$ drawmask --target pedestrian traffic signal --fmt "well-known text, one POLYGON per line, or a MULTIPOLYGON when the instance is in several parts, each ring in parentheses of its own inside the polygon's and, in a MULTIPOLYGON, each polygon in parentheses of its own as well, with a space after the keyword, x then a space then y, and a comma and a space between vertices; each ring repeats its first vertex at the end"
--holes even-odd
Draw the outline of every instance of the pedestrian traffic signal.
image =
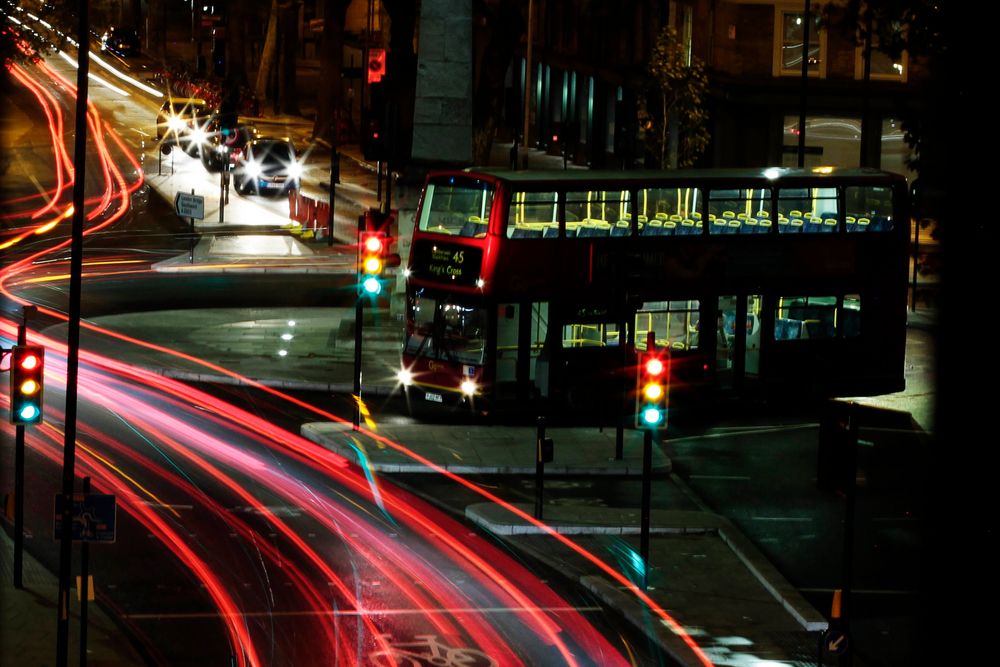
POLYGON ((14 425, 27 425, 39 423, 42 419, 44 376, 44 349, 40 346, 15 346, 12 351, 10 368, 11 388, 10 395, 11 399, 10 420, 14 425))
POLYGON ((638 428, 655 429, 665 427, 667 415, 667 400, 669 373, 669 356, 667 352, 650 349, 645 352, 639 354, 639 362, 637 370, 636 409, 636 424, 638 428))
POLYGON ((383 48, 369 48, 368 55, 367 84, 380 83, 386 71, 386 50, 383 48))

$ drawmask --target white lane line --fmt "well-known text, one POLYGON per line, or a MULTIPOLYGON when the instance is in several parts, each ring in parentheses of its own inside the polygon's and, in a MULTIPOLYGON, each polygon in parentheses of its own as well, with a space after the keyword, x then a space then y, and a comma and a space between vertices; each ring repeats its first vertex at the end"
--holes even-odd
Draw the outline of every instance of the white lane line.
POLYGON ((581 607, 568 606, 566 607, 510 607, 419 609, 385 609, 274 611, 244 612, 236 614, 221 614, 217 612, 150 613, 126 614, 122 617, 134 620, 177 620, 234 616, 242 618, 299 617, 330 616, 334 617, 349 616, 389 616, 412 615, 423 616, 430 614, 515 614, 539 612, 543 613, 586 612, 602 612, 603 608, 596 606, 581 607))
POLYGON ((691 475, 689 479, 708 480, 737 481, 747 481, 751 480, 751 476, 729 475, 691 475))

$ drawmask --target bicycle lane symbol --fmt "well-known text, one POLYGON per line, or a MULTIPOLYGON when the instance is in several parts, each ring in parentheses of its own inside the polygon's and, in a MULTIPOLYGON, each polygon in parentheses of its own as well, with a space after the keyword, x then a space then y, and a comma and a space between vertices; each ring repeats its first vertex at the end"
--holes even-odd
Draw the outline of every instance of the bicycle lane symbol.
POLYGON ((390 636, 382 636, 389 646, 386 650, 376 652, 370 655, 370 663, 381 667, 498 667, 498 662, 486 654, 476 649, 465 647, 450 647, 438 640, 437 635, 415 635, 412 642, 392 642, 390 636))

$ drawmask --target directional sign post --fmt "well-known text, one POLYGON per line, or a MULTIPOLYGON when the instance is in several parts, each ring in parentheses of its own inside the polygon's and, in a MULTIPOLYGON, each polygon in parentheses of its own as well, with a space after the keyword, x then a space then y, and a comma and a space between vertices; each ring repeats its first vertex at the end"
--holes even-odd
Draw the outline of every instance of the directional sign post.
MULTIPOLYGON (((194 194, 193 188, 190 194, 178 192, 175 197, 175 211, 179 217, 189 217, 191 226, 191 234, 189 250, 189 262, 193 265, 193 259, 195 243, 195 219, 204 219, 204 197, 194 194)), ((220 206, 220 216, 221 214, 221 204, 220 206)))
MULTIPOLYGON (((109 494, 88 494, 74 494, 72 512, 72 540, 90 542, 114 542, 116 535, 116 513, 117 507, 116 496, 109 494)), ((55 497, 55 535, 60 535, 62 530, 62 513, 63 495, 58 493, 55 497)))
POLYGON ((197 195, 192 191, 190 194, 178 192, 175 197, 175 210, 178 216, 183 217, 202 219, 204 218, 204 197, 197 195))

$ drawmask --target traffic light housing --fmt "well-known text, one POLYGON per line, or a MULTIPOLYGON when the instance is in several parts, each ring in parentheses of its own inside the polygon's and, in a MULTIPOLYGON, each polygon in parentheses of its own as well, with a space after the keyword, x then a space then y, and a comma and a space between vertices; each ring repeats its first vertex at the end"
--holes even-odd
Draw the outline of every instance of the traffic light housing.
POLYGON ((44 361, 44 349, 40 346, 26 346, 15 346, 12 350, 10 370, 10 421, 16 425, 30 425, 39 423, 43 417, 44 361))
POLYGON ((373 83, 369 86, 369 105, 362 109, 361 142, 361 147, 364 158, 370 161, 389 161, 390 131, 390 116, 388 112, 387 92, 384 88, 385 82, 373 83))
POLYGON ((390 252, 392 240, 391 234, 394 218, 393 213, 384 213, 378 209, 369 209, 359 219, 359 261, 358 265, 359 287, 360 294, 375 297, 381 292, 385 269, 400 265, 400 256, 390 252))
POLYGON ((669 383, 669 353, 665 350, 657 351, 651 344, 645 352, 639 352, 637 372, 636 397, 636 426, 645 429, 657 429, 666 427, 667 415, 667 398, 669 383))

